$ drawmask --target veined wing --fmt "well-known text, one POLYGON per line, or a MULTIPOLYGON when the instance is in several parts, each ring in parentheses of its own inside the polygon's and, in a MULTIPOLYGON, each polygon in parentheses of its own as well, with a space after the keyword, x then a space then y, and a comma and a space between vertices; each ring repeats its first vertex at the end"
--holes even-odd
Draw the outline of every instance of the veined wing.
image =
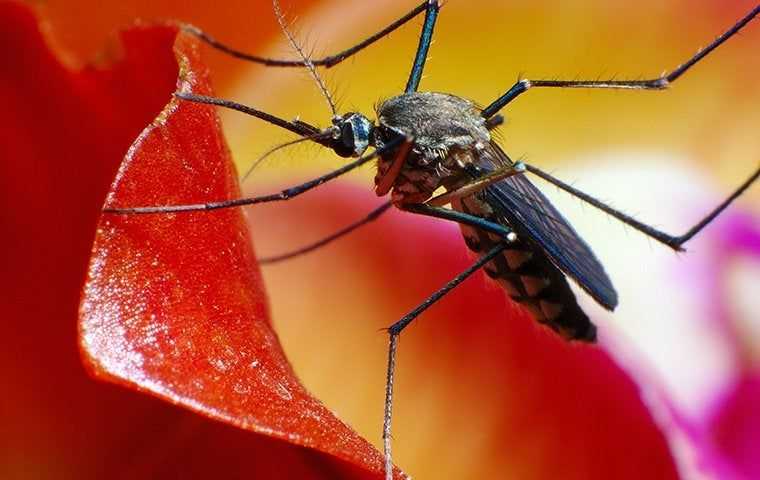
MULTIPOLYGON (((498 214, 506 219, 519 235, 526 236, 535 244, 545 251, 557 268, 570 277, 602 306, 609 310, 614 309, 618 302, 617 294, 605 270, 590 248, 545 196, 531 183, 525 175, 521 174, 507 178, 488 187, 483 192, 485 200, 498 214)), ((490 147, 480 155, 479 168, 484 174, 503 165, 512 163, 508 156, 495 144, 491 143, 490 147)))

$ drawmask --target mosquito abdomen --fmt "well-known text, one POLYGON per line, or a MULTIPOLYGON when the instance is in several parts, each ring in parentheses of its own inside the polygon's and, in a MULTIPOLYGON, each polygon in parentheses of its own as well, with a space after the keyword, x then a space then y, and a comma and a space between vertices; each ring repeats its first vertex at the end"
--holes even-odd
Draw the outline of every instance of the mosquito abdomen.
MULTIPOLYGON (((500 256, 488 263, 484 269, 487 275, 497 282, 513 300, 525 307, 537 321, 549 327, 565 339, 582 341, 591 343, 596 341, 596 328, 580 307, 563 273, 555 267, 541 248, 533 245, 518 233, 518 240, 512 243, 500 256)), ((465 225, 461 225, 462 232, 469 249, 478 254, 488 251, 502 240, 494 235, 465 225)), ((452 206, 459 211, 484 217, 488 209, 483 209, 477 197, 468 197, 464 199, 452 202, 452 206)))

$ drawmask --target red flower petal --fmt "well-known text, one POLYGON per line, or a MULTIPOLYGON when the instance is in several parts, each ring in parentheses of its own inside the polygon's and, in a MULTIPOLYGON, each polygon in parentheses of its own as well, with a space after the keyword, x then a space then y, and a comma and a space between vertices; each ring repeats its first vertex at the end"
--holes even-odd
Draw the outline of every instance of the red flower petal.
MULTIPOLYGON (((321 450, 378 469, 378 452, 341 422, 305 390, 295 376, 282 351, 268 319, 266 300, 243 214, 238 208, 214 212, 137 216, 104 215, 99 227, 81 309, 82 348, 96 375, 146 391, 209 416, 255 431, 321 450)), ((107 204, 125 206, 192 203, 240 197, 236 173, 223 138, 214 108, 173 100, 134 144, 118 175, 107 204)), ((175 45, 180 71, 180 90, 209 95, 208 74, 198 59, 197 40, 180 34, 175 45)))
MULTIPOLYGON (((194 477, 364 478, 376 476, 380 468, 379 454, 305 392, 293 375, 269 326, 263 294, 240 213, 224 211, 208 220, 198 216, 123 218, 105 216, 98 234, 95 259, 83 303, 84 352, 97 375, 153 393, 220 419, 286 439, 289 443, 237 429, 136 393, 91 380, 83 371, 76 342, 75 315, 100 209, 119 162, 136 136, 167 104, 176 84, 177 60, 185 61, 183 73, 205 88, 206 78, 191 41, 179 39, 174 56, 175 27, 134 28, 122 35, 123 58, 106 68, 72 72, 62 66, 44 43, 35 19, 24 6, 0 2, 0 44, 5 55, 0 75, 0 95, 4 108, 2 130, 8 134, 0 146, 2 191, 4 271, 0 304, 5 319, 0 351, 0 371, 10 386, 3 393, 0 477, 105 478, 117 473, 127 478, 194 477), (215 296, 213 303, 197 301, 198 295, 172 286, 196 286, 215 296), (168 256, 167 240, 178 247, 168 256), (140 234, 148 251, 139 251, 140 234), (224 239, 232 232, 237 244, 224 239), (174 228, 170 237, 160 227, 174 228), (159 262, 146 261, 150 252, 159 262), (221 244, 232 250, 213 250, 221 244), (150 289, 138 295, 139 285, 150 289)), ((222 173, 232 173, 215 116, 207 110, 171 105, 130 151, 131 168, 121 171, 114 201, 154 201, 144 193, 164 189, 166 200, 236 192, 235 181, 222 173), (192 182, 167 172, 174 166, 194 179, 206 175, 195 193, 192 182), (156 161, 150 176, 137 167, 140 160, 156 161), (139 181, 133 183, 127 175, 137 172, 139 181), (170 180, 154 181, 159 172, 170 180)))

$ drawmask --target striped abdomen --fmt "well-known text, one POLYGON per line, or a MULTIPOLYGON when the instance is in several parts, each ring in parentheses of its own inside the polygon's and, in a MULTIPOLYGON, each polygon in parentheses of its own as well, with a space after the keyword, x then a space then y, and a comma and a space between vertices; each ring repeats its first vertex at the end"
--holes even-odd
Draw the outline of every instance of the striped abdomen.
MULTIPOLYGON (((566 339, 594 342, 596 338, 596 329, 587 316, 581 309, 564 275, 549 259, 542 249, 532 243, 529 236, 511 224, 518 236, 518 240, 510 245, 503 253, 484 267, 487 274, 501 285, 512 299, 527 308, 535 319, 551 328, 566 339)), ((475 253, 482 254, 495 246, 501 239, 494 235, 462 224, 462 232, 468 247, 475 253)), ((462 212, 494 220, 490 208, 475 196, 452 201, 453 208, 462 212)))

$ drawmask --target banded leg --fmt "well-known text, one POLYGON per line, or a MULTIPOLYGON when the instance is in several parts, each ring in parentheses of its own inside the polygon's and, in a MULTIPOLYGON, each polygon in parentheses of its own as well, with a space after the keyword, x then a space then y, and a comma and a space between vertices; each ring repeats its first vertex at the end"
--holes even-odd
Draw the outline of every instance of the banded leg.
MULTIPOLYGON (((432 7, 430 1, 426 0, 412 10, 380 31, 370 36, 353 46, 335 54, 318 59, 312 59, 311 63, 316 66, 323 66, 329 68, 338 64, 379 40, 385 37, 423 12, 429 11, 432 7)), ((269 58, 248 54, 235 49, 224 44, 195 26, 185 23, 183 30, 195 36, 212 47, 236 58, 269 66, 282 67, 303 67, 305 63, 301 60, 288 60, 269 58)), ((432 2, 438 9, 437 2, 432 2)))
POLYGON ((379 156, 398 147, 411 144, 411 140, 404 137, 399 136, 392 139, 380 149, 357 159, 331 172, 299 185, 285 189, 275 194, 195 204, 120 208, 103 208, 103 213, 120 214, 143 214, 172 213, 215 210, 254 204, 288 200, 308 191, 340 176, 365 164, 379 156))
POLYGON ((760 13, 760 4, 734 25, 718 37, 706 47, 700 50, 693 56, 673 70, 657 78, 641 80, 592 80, 588 81, 542 80, 531 80, 525 79, 517 81, 508 91, 485 108, 480 114, 485 118, 489 118, 513 100, 533 87, 580 88, 613 89, 656 90, 662 90, 667 88, 693 66, 730 38, 736 34, 760 13))
POLYGON ((755 181, 760 177, 760 167, 727 198, 701 220, 682 235, 674 236, 661 231, 641 222, 626 214, 609 206, 597 199, 571 186, 533 166, 525 164, 526 171, 536 175, 572 195, 601 210, 649 237, 677 251, 683 251, 682 245, 696 235, 721 213, 755 181))
POLYGON ((389 344, 383 426, 383 440, 385 459, 385 480, 392 480, 393 468, 391 450, 391 426, 392 410, 393 388, 398 340, 400 333, 422 313, 478 270, 501 253, 508 245, 503 241, 486 253, 467 269, 443 286, 388 329, 389 335, 389 344))

